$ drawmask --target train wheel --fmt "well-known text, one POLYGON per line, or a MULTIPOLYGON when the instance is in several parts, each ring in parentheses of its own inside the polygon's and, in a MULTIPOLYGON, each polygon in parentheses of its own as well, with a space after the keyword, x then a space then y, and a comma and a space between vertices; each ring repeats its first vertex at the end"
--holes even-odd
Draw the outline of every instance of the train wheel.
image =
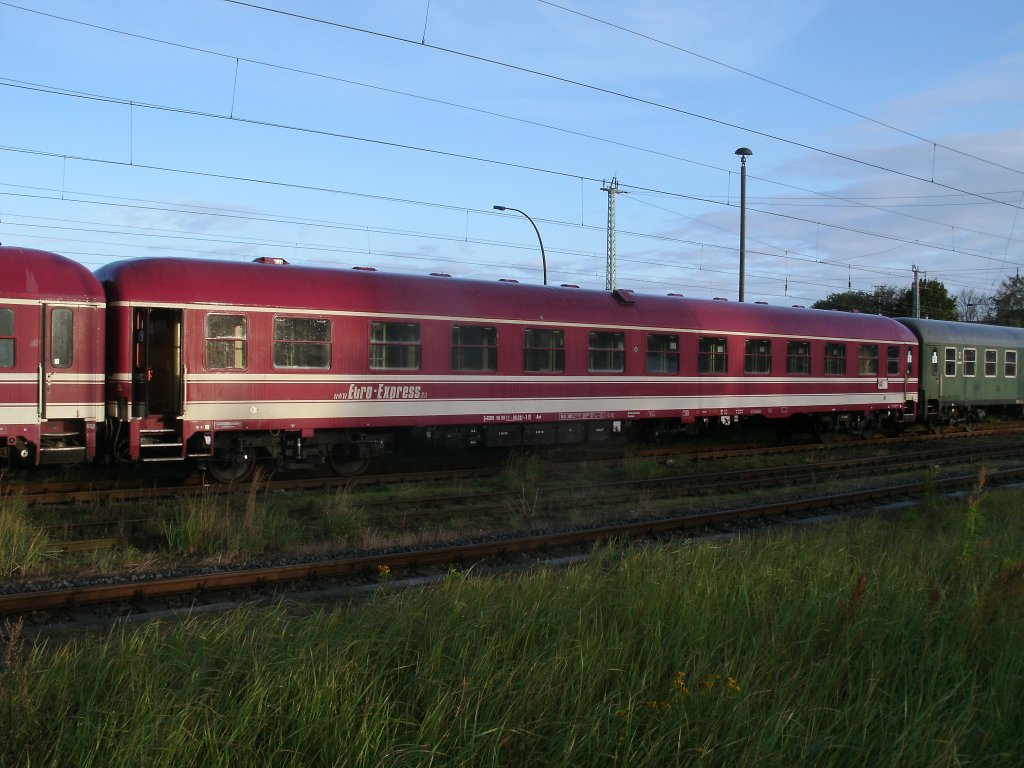
POLYGON ((256 464, 256 460, 254 452, 238 448, 233 448, 228 450, 216 450, 206 466, 213 478, 217 481, 223 483, 230 483, 244 481, 252 474, 256 464))
POLYGON ((862 425, 859 431, 860 436, 864 439, 869 440, 873 438, 876 430, 876 422, 872 419, 866 419, 862 425))
POLYGON ((344 477, 352 477, 357 476, 366 470, 370 463, 370 459, 366 458, 353 458, 346 453, 338 453, 332 452, 328 458, 329 464, 333 472, 338 475, 344 477))

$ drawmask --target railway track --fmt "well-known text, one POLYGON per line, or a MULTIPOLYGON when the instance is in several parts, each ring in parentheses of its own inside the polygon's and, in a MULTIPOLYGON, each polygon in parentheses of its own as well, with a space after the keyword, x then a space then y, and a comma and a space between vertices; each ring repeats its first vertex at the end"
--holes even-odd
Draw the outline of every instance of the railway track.
MULTIPOLYGON (((208 483, 202 476, 194 475, 185 482, 153 478, 146 480, 117 478, 82 481, 49 480, 0 484, 0 496, 17 494, 29 505, 107 502, 167 498, 205 494, 216 495, 247 492, 251 482, 236 484, 208 483)), ((776 446, 709 447, 689 445, 640 449, 632 452, 631 456, 670 460, 706 461, 751 456, 773 456, 839 450, 855 445, 865 447, 925 444, 970 437, 1007 436, 1024 432, 1024 426, 1011 425, 940 434, 922 433, 870 441, 855 438, 822 444, 810 443, 776 446)), ((262 480, 263 487, 270 491, 287 490, 324 490, 385 484, 446 482, 462 478, 483 477, 494 474, 501 461, 475 462, 469 467, 390 472, 349 478, 333 476, 293 477, 262 480)), ((580 459, 572 457, 561 462, 568 472, 575 463, 596 464, 600 463, 615 464, 623 461, 621 456, 580 459)))
MULTIPOLYGON (((577 484, 573 482, 538 486, 527 499, 525 490, 502 490, 404 498, 394 497, 359 500, 358 505, 367 515, 368 525, 389 527, 402 526, 426 520, 498 516, 528 506, 533 515, 553 514, 572 506, 593 508, 634 502, 640 493, 656 494, 661 498, 681 493, 696 496, 708 493, 732 493, 785 483, 792 486, 809 485, 838 477, 891 474, 956 462, 992 460, 1020 455, 1024 450, 1024 441, 985 445, 931 447, 925 450, 850 459, 832 459, 817 457, 810 463, 710 472, 695 464, 689 466, 696 471, 647 478, 577 484)), ((133 536, 135 531, 152 531, 154 517, 120 518, 111 521, 95 520, 62 521, 47 528, 53 539, 48 548, 53 553, 88 550, 92 541, 96 550, 109 549, 133 536)), ((280 486, 268 481, 255 486, 260 493, 277 490, 295 490, 294 486, 280 486)), ((432 480, 453 479, 431 475, 432 480)))
MULTIPOLYGON (((76 628, 127 618, 142 619, 229 608, 241 602, 284 599, 302 593, 304 598, 337 596, 341 591, 379 586, 382 574, 387 574, 389 583, 401 576, 428 580, 450 567, 525 560, 532 563, 541 555, 580 555, 599 542, 665 536, 685 532, 717 535, 833 513, 837 509, 864 509, 882 503, 921 495, 930 490, 946 492, 972 487, 978 476, 973 472, 949 477, 715 511, 669 514, 643 519, 550 531, 527 536, 495 535, 484 540, 424 548, 414 548, 246 568, 231 568, 146 577, 108 577, 101 583, 38 585, 0 594, 0 614, 8 622, 24 619, 29 630, 76 628), (90 612, 102 606, 102 619, 90 612), (290 592, 274 591, 288 586, 290 592)), ((988 472, 987 481, 991 485, 1024 480, 1024 466, 988 472)))

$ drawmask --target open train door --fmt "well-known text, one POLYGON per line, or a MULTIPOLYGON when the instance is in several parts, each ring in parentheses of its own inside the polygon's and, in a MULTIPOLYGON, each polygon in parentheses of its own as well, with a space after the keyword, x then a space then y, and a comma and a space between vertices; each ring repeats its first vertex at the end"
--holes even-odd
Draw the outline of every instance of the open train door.
POLYGON ((176 419, 183 414, 182 364, 181 359, 182 310, 170 308, 135 308, 133 315, 133 369, 132 373, 133 389, 133 417, 168 417, 176 419))

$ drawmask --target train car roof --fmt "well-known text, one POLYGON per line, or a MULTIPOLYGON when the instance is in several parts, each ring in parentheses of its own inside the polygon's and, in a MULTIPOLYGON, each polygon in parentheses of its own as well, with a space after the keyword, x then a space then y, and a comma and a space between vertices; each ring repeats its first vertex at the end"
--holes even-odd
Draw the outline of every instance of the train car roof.
POLYGON ((0 245, 0 303, 5 299, 65 301, 77 301, 102 304, 104 300, 104 291, 99 281, 83 264, 48 251, 0 245))
POLYGON ((109 302, 142 305, 206 305, 258 308, 307 309, 312 311, 363 313, 404 318, 450 317, 563 324, 581 323, 591 326, 668 328, 750 333, 752 327, 765 334, 844 339, 877 339, 912 343, 915 337, 905 327, 888 318, 872 315, 634 293, 626 290, 606 291, 482 280, 391 273, 359 269, 315 268, 295 265, 171 258, 150 258, 114 262, 96 272, 106 288, 109 302))
POLYGON ((913 331, 923 344, 947 344, 961 346, 977 346, 1024 347, 1024 329, 1011 327, 972 323, 915 318, 895 318, 913 331))

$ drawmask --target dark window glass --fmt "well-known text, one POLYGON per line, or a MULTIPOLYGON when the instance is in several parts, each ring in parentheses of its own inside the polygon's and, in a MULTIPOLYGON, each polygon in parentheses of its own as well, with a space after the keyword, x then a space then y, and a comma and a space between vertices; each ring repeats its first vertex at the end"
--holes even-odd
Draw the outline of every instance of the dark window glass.
POLYGON ((73 363, 73 313, 71 309, 63 308, 52 309, 51 318, 50 361, 53 368, 70 368, 73 363))
POLYGON ((1004 364, 1004 375, 1007 377, 1015 378, 1017 374, 1017 353, 1014 349, 1005 351, 1004 364))
POLYGON ((945 350, 945 375, 948 377, 956 376, 957 353, 955 348, 946 347, 945 350))
POLYGON ((787 374, 808 375, 810 372, 810 342, 794 342, 792 341, 787 343, 787 374))
POLYGON ((534 372, 562 372, 564 368, 564 331, 552 329, 524 329, 524 370, 534 372))
POLYGON ((274 318, 273 365, 279 368, 304 368, 329 369, 331 362, 331 323, 329 319, 284 316, 274 318))
POLYGON ((5 308, 0 309, 0 368, 9 368, 14 366, 14 318, 13 309, 5 308))
POLYGON ((831 343, 825 345, 825 355, 824 359, 825 367, 824 373, 827 375, 845 375, 847 371, 846 354, 846 348, 845 344, 831 343))
POLYGON ((994 377, 997 375, 998 359, 998 355, 997 350, 985 350, 985 377, 994 377))
POLYGON ((725 338, 717 337, 700 337, 698 345, 698 373, 726 373, 728 368, 727 343, 725 338))
POLYGON ((680 368, 679 355, 679 339, 677 335, 649 334, 647 338, 646 371, 654 373, 678 373, 680 368))
POLYGON ((420 368, 420 328, 418 323, 392 322, 370 322, 370 369, 391 369, 414 370, 420 368))
POLYGON ((495 371, 497 358, 497 333, 495 327, 481 326, 453 326, 451 330, 451 369, 458 371, 495 371))
POLYGON ((624 332, 589 332, 589 347, 588 370, 592 372, 624 372, 625 358, 625 349, 624 332))
POLYGON ((896 346, 887 346, 887 375, 892 376, 900 375, 900 347, 896 346))
POLYGON ((206 318, 205 362, 206 369, 245 369, 247 362, 247 316, 234 314, 208 314, 206 318))
POLYGON ((744 367, 744 372, 750 374, 767 374, 771 372, 771 345, 769 340, 759 339, 746 340, 745 346, 744 367))
POLYGON ((858 373, 861 375, 877 375, 878 371, 878 345, 863 344, 859 346, 858 361, 858 373))
POLYGON ((976 349, 963 349, 963 376, 973 377, 976 376, 976 368, 977 358, 976 349))

